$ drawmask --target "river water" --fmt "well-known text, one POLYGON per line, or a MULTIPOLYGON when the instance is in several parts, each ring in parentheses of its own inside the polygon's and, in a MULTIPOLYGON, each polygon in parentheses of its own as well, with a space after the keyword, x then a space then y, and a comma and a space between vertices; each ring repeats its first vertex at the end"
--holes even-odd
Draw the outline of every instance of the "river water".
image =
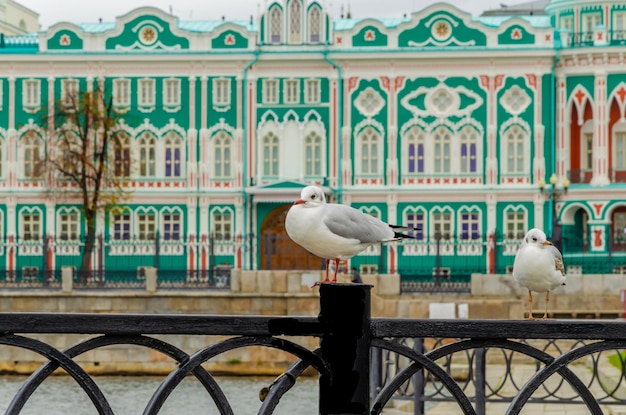
MULTIPOLYGON (((54 376, 45 380, 23 408, 22 415, 92 415, 97 413, 84 391, 68 376, 54 376)), ((116 415, 136 415, 141 414, 152 395, 164 378, 155 377, 93 377, 102 390, 116 415)), ((190 376, 185 379, 168 398, 160 413, 166 415, 219 414, 217 408, 204 388, 195 378, 190 376)), ((221 377, 216 379, 232 407, 236 415, 256 415, 261 405, 258 395, 260 389, 271 384, 273 378, 221 377)), ((277 415, 313 415, 318 413, 318 384, 316 378, 301 378, 283 397, 273 413, 277 415)), ((27 377, 16 376, 0 376, 0 413, 4 413, 12 399, 27 377)))

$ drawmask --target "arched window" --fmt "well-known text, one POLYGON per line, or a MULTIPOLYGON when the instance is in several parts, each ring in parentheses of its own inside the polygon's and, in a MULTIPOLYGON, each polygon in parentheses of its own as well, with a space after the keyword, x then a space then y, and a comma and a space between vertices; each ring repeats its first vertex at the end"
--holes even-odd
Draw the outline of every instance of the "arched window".
POLYGON ((321 176, 322 174, 321 167, 322 169, 322 140, 320 136, 314 132, 311 132, 305 139, 305 176, 321 176))
POLYGON ((24 178, 31 179, 38 179, 42 177, 43 173, 43 141, 35 132, 30 131, 22 138, 23 156, 23 172, 24 178))
POLYGON ((270 132, 263 138, 262 143, 262 152, 263 158, 262 162, 263 170, 263 176, 270 177, 274 176, 278 176, 279 172, 279 140, 277 136, 270 132))
POLYGON ((523 129, 518 125, 514 125, 506 130, 504 143, 505 147, 505 173, 514 174, 524 173, 526 170, 526 165, 525 144, 526 146, 527 135, 523 129))
POLYGON ((451 152, 451 133, 447 128, 440 126, 435 131, 433 135, 433 148, 434 152, 433 171, 435 174, 446 173, 451 173, 451 162, 450 158, 451 152))
POLYGON ((231 154, 232 140, 230 136, 221 130, 213 139, 214 145, 214 177, 219 178, 227 178, 231 177, 231 154))
POLYGON ((281 43, 282 23, 282 12, 279 6, 274 6, 269 12, 269 23, 270 43, 274 43, 277 44, 281 43))
POLYGON ((309 39, 310 43, 317 43, 321 42, 322 25, 321 24, 321 12, 320 8, 316 6, 312 6, 309 12, 308 22, 309 32, 309 39))
POLYGON ((289 43, 301 43, 301 31, 302 27, 301 16, 301 4, 300 0, 292 0, 289 4, 289 43))
POLYGON ((131 154, 130 139, 127 133, 121 131, 114 134, 114 174, 118 177, 130 177, 131 154))
POLYGON ((181 163, 182 141, 180 136, 174 132, 169 132, 165 137, 164 141, 165 159, 165 177, 181 177, 181 163))
POLYGON ((460 173, 476 173, 478 170, 477 160, 478 142, 478 132, 474 128, 467 126, 460 131, 459 139, 460 153, 460 173))
POLYGON ((140 137, 138 141, 139 159, 139 176, 144 177, 155 177, 156 155, 156 138, 151 132, 144 132, 140 137))
POLYGON ((405 156, 407 169, 406 171, 408 174, 423 173, 425 172, 425 135, 423 130, 418 127, 412 127, 405 136, 406 148, 405 156))
POLYGON ((360 173, 365 174, 379 174, 379 147, 380 137, 377 131, 370 127, 366 127, 360 135, 360 150, 361 154, 360 157, 361 166, 360 173))

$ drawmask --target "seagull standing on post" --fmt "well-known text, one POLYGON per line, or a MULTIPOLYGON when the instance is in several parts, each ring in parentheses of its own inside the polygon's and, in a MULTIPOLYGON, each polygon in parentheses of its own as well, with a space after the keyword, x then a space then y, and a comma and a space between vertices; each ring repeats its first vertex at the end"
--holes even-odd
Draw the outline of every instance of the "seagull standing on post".
POLYGON ((529 292, 528 297, 529 309, 528 320, 534 320, 532 312, 532 295, 531 291, 540 292, 546 292, 545 303, 545 312, 542 319, 547 320, 547 313, 550 291, 561 285, 565 285, 566 280, 563 261, 561 253, 547 238, 544 232, 536 228, 532 228, 525 236, 521 246, 516 255, 513 270, 513 276, 521 286, 527 288, 529 292))
POLYGON ((313 254, 326 260, 326 277, 324 282, 336 282, 337 273, 339 262, 353 257, 373 244, 405 238, 414 238, 397 232, 402 230, 406 231, 412 228, 396 226, 387 224, 374 217, 349 206, 340 204, 328 204, 322 189, 316 186, 307 186, 301 192, 300 197, 288 211, 285 222, 285 226, 287 233, 292 240, 313 254), (330 259, 335 261, 334 278, 330 281, 328 273, 330 259))

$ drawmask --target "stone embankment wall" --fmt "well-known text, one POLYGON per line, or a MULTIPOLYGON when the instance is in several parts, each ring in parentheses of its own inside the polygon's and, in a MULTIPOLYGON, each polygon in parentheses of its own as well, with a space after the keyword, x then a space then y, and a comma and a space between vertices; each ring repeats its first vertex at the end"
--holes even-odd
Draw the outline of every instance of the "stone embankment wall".
MULTIPOLYGON (((315 316, 319 313, 318 289, 310 286, 321 277, 321 273, 305 273, 290 271, 236 271, 232 274, 231 291, 176 290, 158 291, 154 285, 148 284, 146 291, 86 291, 72 290, 70 285, 64 285, 64 291, 0 291, 0 312, 144 313, 183 314, 315 316)), ((453 317, 513 319, 522 319, 526 306, 527 292, 517 286, 510 275, 474 275, 472 281, 472 294, 400 294, 400 277, 396 275, 363 275, 364 283, 372 284, 372 316, 408 318, 453 317)), ((619 275, 588 276, 568 279, 567 286, 555 290, 550 301, 551 314, 558 317, 613 318, 621 314, 620 290, 626 288, 626 277, 619 275)), ((175 363, 161 353, 136 346, 110 346, 86 353, 76 358, 89 372, 96 374, 166 374, 175 367, 175 363)), ((232 374, 274 375, 282 372, 294 360, 292 356, 278 350, 260 347, 250 347, 231 351, 211 360, 206 366, 214 373, 232 374)), ((32 373, 44 360, 34 353, 9 346, 0 346, 0 373, 32 373)), ((219 340, 213 336, 156 336, 187 352, 192 353, 219 340)), ((91 336, 71 335, 37 335, 36 337, 61 350, 85 340, 91 336)), ((304 337, 291 340, 311 349, 317 346, 319 339, 304 337)), ((543 310, 543 295, 535 295, 535 311, 543 310)), ((341 276, 340 282, 349 282, 348 276, 341 276)))

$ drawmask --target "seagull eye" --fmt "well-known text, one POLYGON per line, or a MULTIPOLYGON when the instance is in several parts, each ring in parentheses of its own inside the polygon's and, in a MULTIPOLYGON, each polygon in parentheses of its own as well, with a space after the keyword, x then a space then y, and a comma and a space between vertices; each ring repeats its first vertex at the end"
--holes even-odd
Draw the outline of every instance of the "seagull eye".
POLYGON ((311 195, 311 199, 315 199, 316 197, 315 193, 314 195, 311 195))
POLYGON ((537 242, 537 238, 535 237, 534 237, 531 239, 535 242, 537 242))

